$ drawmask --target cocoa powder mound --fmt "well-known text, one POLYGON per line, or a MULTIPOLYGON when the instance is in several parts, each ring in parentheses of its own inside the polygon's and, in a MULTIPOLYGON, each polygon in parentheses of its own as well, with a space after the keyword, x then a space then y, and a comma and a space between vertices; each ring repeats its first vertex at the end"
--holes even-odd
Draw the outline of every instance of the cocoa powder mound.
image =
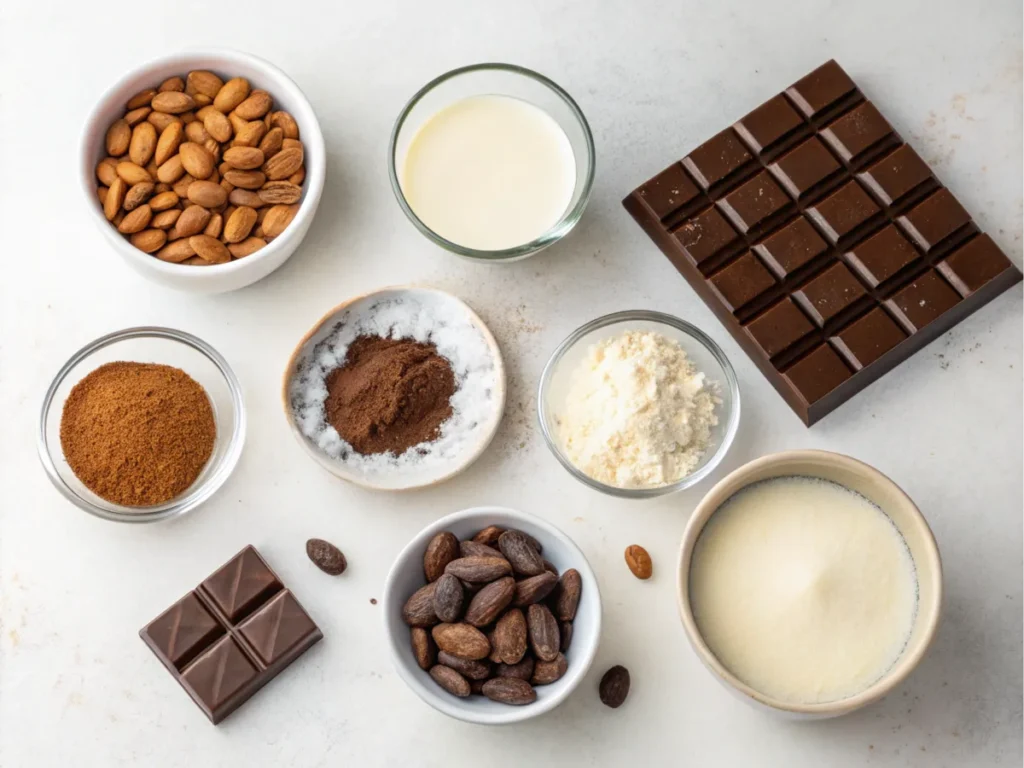
POLYGON ((87 375, 73 387, 63 407, 59 436, 64 456, 75 475, 86 487, 107 501, 125 506, 139 507, 161 504, 181 494, 193 484, 212 454, 216 436, 216 427, 211 403, 203 387, 182 370, 165 365, 130 362, 115 362, 101 366, 87 375))
POLYGON ((355 339, 348 348, 344 364, 329 373, 326 381, 328 395, 325 406, 328 421, 343 439, 359 453, 366 455, 390 452, 400 455, 413 446, 437 439, 441 425, 453 414, 450 400, 456 389, 455 379, 450 362, 438 353, 435 345, 408 339, 395 339, 364 335, 355 339))

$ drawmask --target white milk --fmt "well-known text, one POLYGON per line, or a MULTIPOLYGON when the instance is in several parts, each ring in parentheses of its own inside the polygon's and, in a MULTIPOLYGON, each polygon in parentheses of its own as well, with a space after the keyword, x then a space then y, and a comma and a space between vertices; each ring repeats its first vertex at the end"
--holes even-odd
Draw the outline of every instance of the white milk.
POLYGON ((696 622, 712 653, 737 677, 761 693, 789 703, 822 703, 853 696, 879 679, 897 660, 910 634, 917 607, 917 582, 913 561, 905 542, 888 517, 864 497, 829 481, 786 476, 758 483, 736 494, 711 516, 695 547, 690 575, 690 595, 696 622))
POLYGON ((473 96, 449 105, 428 119, 413 137, 399 171, 401 188, 409 205, 422 222, 440 236, 459 245, 479 250, 501 250, 526 244, 549 230, 564 214, 574 193, 576 172, 575 159, 569 139, 555 120, 543 110, 517 98, 495 95, 473 96))

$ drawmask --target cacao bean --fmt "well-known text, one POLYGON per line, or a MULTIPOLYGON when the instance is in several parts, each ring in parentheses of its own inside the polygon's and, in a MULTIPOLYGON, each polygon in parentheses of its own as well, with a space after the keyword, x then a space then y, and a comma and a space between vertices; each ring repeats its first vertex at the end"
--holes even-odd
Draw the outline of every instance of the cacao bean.
POLYGON ((450 574, 443 574, 435 583, 435 589, 433 593, 433 609, 436 616, 443 622, 453 623, 458 621, 462 614, 463 610, 464 597, 462 585, 458 578, 450 574))
POLYGON ((531 648, 539 661, 554 661, 559 652, 560 642, 560 634, 558 624, 548 607, 543 604, 534 604, 529 606, 527 616, 528 633, 531 648))
POLYGON ((451 561, 459 557, 459 541, 451 532, 444 531, 435 535, 428 544, 423 559, 424 572, 428 582, 436 581, 443 574, 446 567, 451 561))

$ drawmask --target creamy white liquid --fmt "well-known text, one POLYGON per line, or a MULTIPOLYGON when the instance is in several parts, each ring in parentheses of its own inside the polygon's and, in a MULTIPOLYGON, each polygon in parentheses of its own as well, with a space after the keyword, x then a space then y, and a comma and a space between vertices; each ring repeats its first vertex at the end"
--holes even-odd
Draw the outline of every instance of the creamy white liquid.
POLYGON ((555 120, 543 110, 517 98, 486 95, 470 97, 449 105, 428 119, 412 138, 398 176, 406 200, 419 219, 434 232, 453 243, 478 250, 501 250, 526 244, 548 231, 564 214, 574 193, 576 172, 575 159, 569 139, 555 120))
POLYGON ((864 497, 828 481, 787 476, 758 483, 731 497, 709 520, 696 545, 690 570, 690 595, 696 622, 710 649, 726 668, 755 690, 788 703, 817 703, 837 700, 858 694, 880 678, 896 662, 911 632, 917 605, 917 582, 912 557, 897 529, 886 515, 864 497))

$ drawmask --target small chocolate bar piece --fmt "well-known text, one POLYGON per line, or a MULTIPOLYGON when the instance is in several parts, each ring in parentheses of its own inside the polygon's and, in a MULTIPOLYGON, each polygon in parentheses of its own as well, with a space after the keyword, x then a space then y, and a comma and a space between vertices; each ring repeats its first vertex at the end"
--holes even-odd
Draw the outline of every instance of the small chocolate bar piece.
POLYGON ((829 61, 633 191, 622 203, 717 316, 798 415, 809 426, 1018 281, 1022 275, 987 235, 981 233, 966 211, 835 61, 829 61))
POLYGON ((322 637, 321 631, 252 545, 248 546, 202 583, 141 630, 140 636, 213 723, 217 724, 247 700, 322 637))

